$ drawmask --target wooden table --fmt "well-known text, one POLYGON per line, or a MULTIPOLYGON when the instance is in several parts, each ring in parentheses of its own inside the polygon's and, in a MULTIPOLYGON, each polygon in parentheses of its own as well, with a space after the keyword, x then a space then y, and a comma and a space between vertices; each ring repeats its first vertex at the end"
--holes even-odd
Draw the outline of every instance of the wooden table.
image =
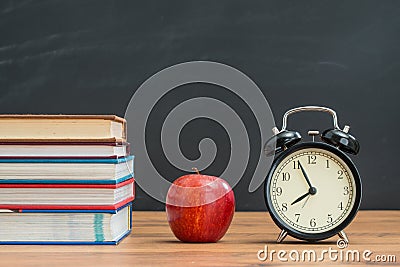
MULTIPOLYGON (((289 263, 303 265, 308 264, 308 253, 304 250, 315 250, 318 257, 323 250, 333 249, 343 251, 345 256, 348 250, 358 250, 362 254, 364 250, 370 250, 374 253, 369 257, 373 259, 378 255, 394 255, 398 264, 400 260, 400 211, 360 211, 355 220, 346 230, 351 244, 346 248, 341 250, 336 246, 337 237, 314 244, 298 241, 288 237, 283 244, 275 244, 279 230, 273 223, 266 212, 237 212, 226 236, 219 243, 205 244, 198 244, 182 243, 176 240, 168 226, 164 212, 135 212, 133 233, 117 246, 0 246, 0 260, 1 266, 73 266, 77 267, 92 266, 98 267, 105 266, 187 266, 222 266, 279 265, 289 263), (269 250, 285 250, 288 254, 293 250, 297 250, 300 256, 304 253, 306 262, 294 262, 288 258, 288 262, 279 261, 275 252, 273 260, 260 261, 257 256, 257 252, 264 249, 266 244, 269 250)), ((339 265, 347 264, 347 262, 333 261, 325 254, 324 264, 339 265)), ((366 264, 362 257, 360 261, 351 264, 366 264)), ((385 263, 390 266, 395 266, 397 263, 385 263)), ((293 253, 291 257, 295 258, 297 254, 293 253)), ((312 262, 321 266, 321 262, 312 262)), ((349 258, 353 257, 349 254, 349 258)))

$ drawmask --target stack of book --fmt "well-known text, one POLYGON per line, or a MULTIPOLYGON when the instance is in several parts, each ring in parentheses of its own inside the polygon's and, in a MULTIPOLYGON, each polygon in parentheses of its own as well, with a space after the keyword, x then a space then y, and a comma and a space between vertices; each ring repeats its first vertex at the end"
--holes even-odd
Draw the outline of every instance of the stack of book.
POLYGON ((126 141, 126 123, 124 119, 114 116, 78 115, 0 115, 0 244, 116 244, 131 232, 132 216, 131 204, 134 198, 133 157, 130 153, 129 145, 126 141))

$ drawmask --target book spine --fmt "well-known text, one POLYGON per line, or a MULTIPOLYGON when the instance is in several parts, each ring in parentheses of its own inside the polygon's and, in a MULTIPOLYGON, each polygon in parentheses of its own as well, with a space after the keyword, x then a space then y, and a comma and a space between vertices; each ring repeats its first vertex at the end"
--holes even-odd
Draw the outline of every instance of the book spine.
POLYGON ((0 182, 0 188, 99 188, 112 189, 116 189, 124 186, 128 184, 134 183, 134 177, 116 184, 35 184, 31 183, 31 184, 27 183, 27 184, 19 183, 1 184, 0 182))

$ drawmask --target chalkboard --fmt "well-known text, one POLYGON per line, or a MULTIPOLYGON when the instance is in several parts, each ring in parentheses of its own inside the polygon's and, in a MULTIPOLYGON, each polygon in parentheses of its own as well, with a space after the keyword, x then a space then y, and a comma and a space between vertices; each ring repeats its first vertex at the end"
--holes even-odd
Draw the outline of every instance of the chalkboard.
MULTIPOLYGON (((400 1, 394 1, 210 1, 116 1, 94 0, 42 1, 9 1, 0 1, 0 113, 20 113, 115 114, 123 116, 128 103, 137 88, 154 73, 174 64, 195 60, 207 60, 224 63, 242 71, 256 82, 268 100, 279 126, 284 112, 293 107, 312 104, 331 107, 337 111, 342 125, 350 124, 352 133, 361 142, 361 153, 354 158, 362 177, 363 191, 362 209, 399 209, 399 137, 398 108, 400 76, 400 1)), ((188 124, 181 139, 182 150, 189 157, 197 157, 196 142, 205 136, 213 136, 223 147, 226 140, 223 129, 213 122, 201 120, 188 124)), ((252 162, 241 181, 235 188, 238 210, 265 210, 262 189, 250 194, 247 189, 254 162, 252 162)), ((327 115, 312 114, 296 115, 290 122, 290 127, 302 131, 303 137, 308 129, 322 130, 329 127, 331 123, 327 115)), ((216 90, 212 85, 194 84, 173 93, 156 108, 160 112, 171 109, 170 105, 185 93, 187 97, 201 93, 213 95, 216 90)), ((135 210, 163 210, 165 205, 150 198, 138 188, 135 210)), ((208 172, 218 175, 226 163, 226 155, 220 155, 208 172)), ((251 121, 252 116, 240 102, 236 107, 247 121, 251 121)), ((157 132, 163 119, 155 114, 150 126, 157 132)), ((169 167, 161 159, 158 167, 164 174, 169 167)), ((172 180, 181 173, 171 170, 170 175, 172 180)), ((161 152, 154 147, 153 155, 161 152)), ((227 102, 235 100, 229 96, 227 102)))

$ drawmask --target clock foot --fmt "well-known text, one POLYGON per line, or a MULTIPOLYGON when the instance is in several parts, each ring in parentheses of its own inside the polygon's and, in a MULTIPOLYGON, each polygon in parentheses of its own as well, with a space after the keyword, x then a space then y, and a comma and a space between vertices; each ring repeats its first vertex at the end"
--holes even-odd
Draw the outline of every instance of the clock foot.
POLYGON ((287 231, 283 230, 282 230, 279 235, 276 242, 279 243, 280 243, 285 239, 287 235, 287 231))
POLYGON ((339 232, 338 235, 341 239, 343 239, 348 245, 349 241, 349 240, 345 232, 343 230, 339 232))

